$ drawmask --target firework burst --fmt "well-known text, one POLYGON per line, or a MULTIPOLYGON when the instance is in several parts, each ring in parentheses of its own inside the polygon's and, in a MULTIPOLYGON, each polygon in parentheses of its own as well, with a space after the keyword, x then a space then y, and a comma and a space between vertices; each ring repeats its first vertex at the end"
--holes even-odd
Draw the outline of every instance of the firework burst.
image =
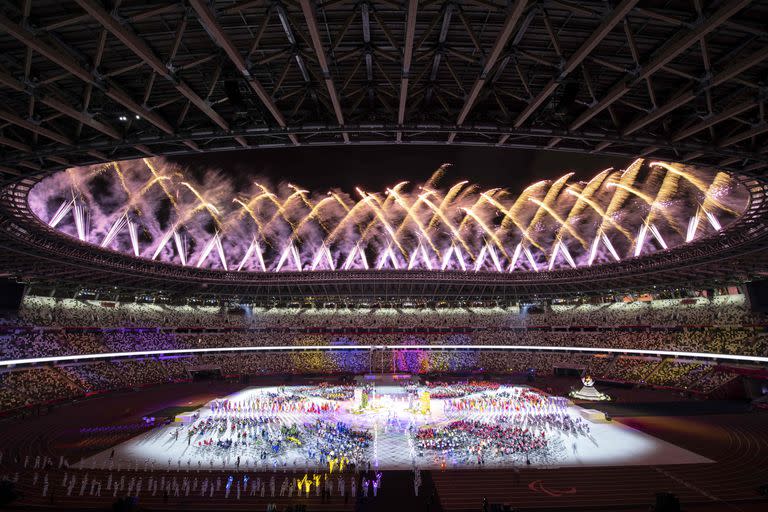
POLYGON ((486 190, 465 181, 443 186, 449 164, 443 165, 422 185, 402 181, 380 193, 357 189, 353 195, 337 189, 314 193, 289 183, 268 184, 263 180, 237 191, 230 180, 212 170, 198 179, 160 158, 70 169, 41 181, 30 193, 29 202, 36 215, 52 228, 101 248, 179 265, 235 271, 269 272, 368 269, 417 269, 466 272, 479 271, 512 272, 573 268, 620 260, 669 249, 712 234, 735 220, 745 210, 749 194, 729 173, 713 173, 678 164, 637 160, 623 170, 607 169, 580 183, 571 172, 555 180, 535 182, 518 194, 500 187, 486 190))

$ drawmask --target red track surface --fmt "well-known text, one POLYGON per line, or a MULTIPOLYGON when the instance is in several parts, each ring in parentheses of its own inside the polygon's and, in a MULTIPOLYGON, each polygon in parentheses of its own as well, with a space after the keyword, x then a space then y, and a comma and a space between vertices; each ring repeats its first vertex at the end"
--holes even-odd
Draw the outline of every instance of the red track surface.
MULTIPOLYGON (((768 483, 768 414, 757 412, 745 414, 620 418, 621 422, 717 461, 713 464, 549 469, 522 469, 517 476, 512 470, 466 470, 430 473, 442 510, 479 510, 484 497, 491 503, 509 503, 512 507, 572 510, 648 510, 656 492, 669 491, 678 495, 685 510, 737 511, 768 510, 768 500, 757 495, 757 486, 768 483)), ((241 384, 226 383, 210 384, 193 383, 165 386, 103 397, 57 408, 48 413, 21 419, 9 419, 0 423, 0 447, 4 453, 0 475, 20 471, 12 456, 50 454, 57 463, 60 453, 73 462, 126 440, 141 431, 89 434, 80 433, 81 428, 101 426, 134 424, 141 421, 141 417, 163 408, 201 403, 241 388, 241 384)), ((277 502, 281 510, 288 503, 304 502, 309 510, 351 510, 356 506, 351 499, 347 505, 338 496, 329 504, 321 503, 319 497, 288 500, 243 496, 239 502, 233 498, 199 498, 199 491, 186 498, 170 497, 166 505, 160 492, 155 498, 141 497, 141 507, 196 510, 237 509, 262 510, 267 502, 277 502)), ((62 471, 49 471, 50 487, 57 495, 55 504, 40 496, 39 484, 34 490, 30 487, 32 470, 22 470, 18 489, 27 495, 16 505, 59 508, 108 507, 113 500, 112 493, 102 489, 102 498, 79 497, 79 483, 70 498, 64 498, 61 485, 62 471)), ((375 510, 424 510, 424 498, 413 499, 408 473, 385 473, 380 498, 370 504, 375 510)), ((98 475, 106 481, 105 472, 90 470, 90 476, 98 475)), ((204 473, 191 472, 190 477, 206 478, 204 473)), ((220 475, 224 480, 228 473, 214 472, 213 479, 220 475)), ((142 475, 133 471, 126 477, 142 475)), ((278 486, 284 476, 278 474, 278 486)))
POLYGON ((449 471, 432 474, 444 510, 474 510, 485 496, 491 503, 508 503, 517 507, 536 507, 593 510, 598 507, 647 509, 657 491, 668 491, 677 495, 688 511, 694 503, 711 503, 715 510, 753 510, 740 502, 761 500, 760 509, 768 508, 768 501, 758 496, 757 487, 768 482, 768 414, 755 413, 739 415, 718 415, 687 417, 659 417, 625 418, 622 422, 712 459, 716 464, 687 464, 681 465, 543 469, 524 469, 516 479, 515 472, 490 470, 474 471, 449 471))

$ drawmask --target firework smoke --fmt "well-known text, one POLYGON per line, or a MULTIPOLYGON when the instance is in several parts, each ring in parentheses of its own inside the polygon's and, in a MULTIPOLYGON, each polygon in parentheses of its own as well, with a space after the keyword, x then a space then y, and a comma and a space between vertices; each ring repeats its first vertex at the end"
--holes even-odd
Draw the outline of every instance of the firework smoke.
POLYGON ((49 226, 98 247, 148 259, 195 267, 258 272, 370 269, 419 269, 449 271, 535 271, 585 266, 634 257, 674 247, 714 233, 735 220, 746 207, 748 195, 745 189, 727 173, 710 173, 684 165, 636 160, 625 170, 605 169, 586 182, 575 181, 571 172, 555 180, 535 182, 516 197, 512 191, 496 188, 487 191, 465 181, 443 185, 448 164, 444 164, 422 185, 402 181, 380 193, 357 189, 353 195, 337 189, 314 193, 289 183, 273 184, 254 179, 248 188, 235 188, 231 180, 212 170, 197 177, 162 159, 139 160, 71 169, 42 180, 28 196, 32 211, 49 226))

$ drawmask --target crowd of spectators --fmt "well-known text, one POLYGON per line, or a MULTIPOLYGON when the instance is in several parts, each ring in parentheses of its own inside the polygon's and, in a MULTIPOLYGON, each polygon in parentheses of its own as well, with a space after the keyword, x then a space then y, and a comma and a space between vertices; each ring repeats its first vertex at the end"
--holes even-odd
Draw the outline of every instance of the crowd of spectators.
POLYGON ((702 375, 689 389, 699 390, 703 392, 710 392, 731 381, 738 375, 730 371, 719 371, 709 367, 702 375))
POLYGON ((66 375, 57 368, 38 368, 0 374, 0 410, 11 409, 41 403, 66 399, 83 394, 77 384, 66 377, 66 375))
POLYGON ((416 334, 397 333, 333 334, 294 332, 220 332, 188 334, 161 331, 129 330, 94 332, 68 332, 57 330, 40 331, 36 330, 0 335, 0 360, 10 360, 54 356, 211 348, 288 346, 338 346, 361 345, 369 346, 392 345, 422 346, 427 345, 489 345, 542 346, 657 350, 757 356, 768 354, 768 336, 745 328, 725 328, 713 327, 694 330, 634 331, 603 330, 590 332, 522 330, 515 331, 490 329, 466 333, 416 334))
POLYGON ((687 375, 695 375, 699 372, 695 371, 702 366, 699 362, 680 361, 672 359, 665 359, 662 363, 658 364, 646 378, 646 382, 656 385, 663 386, 674 386, 682 383, 687 375))
POLYGON ((434 308, 229 308, 217 306, 176 306, 26 297, 17 320, 5 319, 0 337, 0 361, 52 356, 172 350, 177 349, 293 346, 309 348, 313 346, 402 345, 414 348, 383 352, 378 357, 365 350, 220 353, 149 357, 92 362, 78 361, 37 369, 0 371, 0 410, 106 390, 130 388, 187 379, 195 369, 210 368, 225 375, 263 375, 363 373, 369 371, 425 373, 530 373, 549 376, 558 368, 574 368, 600 378, 710 391, 736 376, 713 365, 670 358, 575 354, 566 352, 482 351, 465 350, 425 351, 418 348, 427 345, 504 345, 666 350, 747 355, 768 355, 768 338, 751 323, 763 320, 752 316, 741 294, 716 297, 569 305, 555 304, 543 311, 540 307, 434 308), (315 328, 332 329, 332 333, 310 332, 315 328), (402 328, 413 328, 414 332, 392 332, 402 328), (447 327, 461 332, 435 332, 447 327))
POLYGON ((474 374, 480 376, 491 374, 514 374, 533 377, 551 375, 561 368, 602 379, 650 384, 709 392, 737 376, 713 364, 621 356, 505 351, 429 351, 409 349, 389 352, 384 356, 362 350, 324 352, 311 350, 287 353, 263 352, 211 354, 165 358, 152 358, 70 363, 66 365, 0 372, 0 411, 65 399, 70 399, 93 393, 122 389, 134 389, 150 385, 187 380, 200 372, 219 374, 223 378, 265 375, 279 376, 296 375, 317 375, 321 376, 359 374, 369 372, 404 372, 433 375, 452 374, 474 374))
POLYGON ((614 363, 609 371, 609 375, 622 381, 635 382, 633 381, 644 382, 646 377, 660 362, 658 359, 652 358, 619 357, 614 363))
POLYGON ((623 301, 616 302, 497 307, 367 307, 285 307, 263 308, 240 305, 234 307, 195 305, 176 306, 163 304, 125 303, 95 300, 55 299, 50 297, 28 296, 23 301, 18 320, 20 325, 72 327, 165 327, 184 328, 207 327, 272 328, 355 327, 370 329, 387 328, 439 328, 443 327, 500 328, 521 328, 531 326, 677 326, 681 325, 740 326, 763 322, 763 318, 750 312, 743 295, 721 295, 710 298, 700 297, 695 298, 623 301))

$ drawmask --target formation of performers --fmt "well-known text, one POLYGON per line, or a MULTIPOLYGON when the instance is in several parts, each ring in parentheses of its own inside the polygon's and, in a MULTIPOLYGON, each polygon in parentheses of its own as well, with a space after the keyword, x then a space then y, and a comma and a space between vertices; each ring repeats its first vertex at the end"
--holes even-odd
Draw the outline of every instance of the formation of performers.
POLYGON ((302 387, 297 390, 308 397, 321 398, 327 400, 334 400, 343 401, 353 399, 355 386, 347 385, 330 385, 322 382, 320 385, 302 387))
POLYGON ((382 472, 357 468, 352 470, 316 473, 286 472, 266 474, 239 471, 231 473, 188 468, 185 472, 169 474, 165 468, 128 467, 121 470, 119 462, 116 469, 113 457, 104 460, 101 468, 71 467, 63 457, 59 457, 58 464, 50 457, 13 456, 5 458, 0 450, 0 481, 10 481, 28 494, 50 498, 51 505, 70 497, 86 497, 90 498, 128 496, 138 497, 191 498, 241 499, 288 497, 304 498, 319 497, 328 502, 335 496, 347 502, 352 499, 376 497, 382 484, 382 472))
MULTIPOLYGON (((229 457, 236 454, 239 466, 240 456, 251 456, 257 466, 260 460, 265 466, 268 458, 274 462, 276 458, 286 455, 287 449, 295 448, 300 456, 294 458, 294 467, 298 459, 315 467, 328 467, 330 471, 341 470, 348 465, 355 465, 364 462, 372 437, 369 432, 352 429, 349 425, 343 422, 330 422, 318 419, 311 423, 286 425, 281 423, 277 417, 242 417, 218 413, 216 417, 210 416, 197 422, 187 429, 187 444, 206 449, 213 446, 216 456, 229 457), (233 446, 239 449, 234 453, 229 451, 233 446)), ((179 428, 172 433, 173 437, 178 438, 179 428)))
MULTIPOLYGON (((381 441, 390 428, 407 440, 401 461, 412 464, 414 475, 414 492, 417 496, 422 482, 419 468, 441 460, 441 465, 515 461, 552 462, 551 455, 562 449, 567 436, 576 454, 578 437, 590 435, 590 423, 571 413, 566 398, 548 396, 530 389, 502 387, 492 383, 479 382, 459 385, 458 391, 441 400, 444 415, 420 416, 412 412, 417 393, 397 393, 377 398, 382 406, 357 416, 329 415, 341 411, 341 402, 352 400, 353 386, 293 388, 289 391, 253 393, 242 400, 213 400, 208 413, 190 425, 180 425, 166 431, 178 447, 168 448, 167 463, 153 459, 133 460, 121 471, 121 462, 113 454, 71 467, 61 457, 57 469, 52 459, 16 460, 17 473, 8 473, 0 451, 0 470, 5 469, 5 477, 18 481, 19 470, 33 473, 32 485, 45 497, 58 486, 60 496, 149 496, 241 498, 252 497, 284 497, 337 496, 349 498, 376 496, 381 486, 377 445, 382 442, 391 453, 393 434, 381 441), (338 418, 351 419, 350 424, 338 418)), ((450 389, 446 384, 431 389, 450 389)))
MULTIPOLYGON (((272 423, 277 423, 278 419, 274 417, 261 416, 255 417, 242 417, 220 415, 216 416, 210 416, 197 422, 189 427, 187 431, 187 437, 190 442, 197 436, 212 432, 217 432, 220 436, 229 432, 232 436, 237 438, 241 437, 245 438, 248 436, 248 432, 262 426, 272 423)), ((177 430, 174 434, 178 434, 177 430)))
MULTIPOLYGON (((190 425, 179 425, 166 431, 179 446, 169 449, 168 466, 208 468, 233 468, 249 470, 294 470, 339 472, 348 467, 379 467, 379 463, 415 466, 447 462, 466 464, 482 463, 488 458, 502 464, 505 456, 530 455, 546 463, 557 460, 564 436, 569 436, 576 451, 577 437, 590 435, 589 423, 570 412, 567 399, 548 396, 531 388, 508 387, 480 381, 456 385, 464 396, 433 401, 433 415, 414 412, 417 400, 422 401, 418 393, 386 392, 376 398, 377 406, 367 411, 354 410, 349 401, 304 394, 349 397, 352 386, 314 386, 266 389, 234 399, 213 400, 200 418, 190 425), (383 455, 378 451, 379 441, 386 447, 383 455)), ((449 388, 444 383, 430 389, 449 388)))
POLYGON ((255 395, 248 400, 236 401, 226 399, 211 401, 210 406, 211 412, 215 415, 235 412, 248 414, 253 413, 263 414, 268 413, 274 413, 322 414, 340 411, 340 405, 332 401, 324 400, 312 400, 300 395, 268 393, 263 395, 255 395))
POLYGON ((499 383, 487 381, 472 381, 463 383, 426 382, 426 384, 429 389, 432 399, 446 399, 459 398, 470 394, 479 393, 485 391, 494 391, 501 387, 499 383))
POLYGON ((568 400, 562 397, 546 396, 527 390, 519 392, 500 392, 495 394, 474 396, 444 400, 443 404, 444 412, 470 411, 477 412, 508 413, 513 412, 556 413, 563 413, 568 408, 568 400))
POLYGON ((562 433, 577 436, 590 436, 590 430, 589 423, 579 417, 575 417, 565 413, 547 413, 543 414, 528 415, 519 419, 520 423, 532 428, 544 429, 558 431, 562 433))
POLYGON ((441 427, 423 427, 416 432, 416 445, 422 457, 425 451, 439 452, 461 462, 474 461, 481 465, 487 457, 497 458, 524 453, 527 463, 531 454, 545 456, 550 455, 552 444, 548 436, 552 434, 567 435, 575 437, 590 435, 589 423, 579 417, 573 416, 568 412, 568 400, 562 397, 547 396, 528 389, 515 389, 510 391, 443 400, 444 412, 449 415, 468 412, 494 414, 492 423, 486 418, 456 420, 441 427))
POLYGON ((527 455, 533 452, 546 450, 548 446, 547 436, 544 431, 535 431, 531 429, 497 424, 490 424, 477 421, 471 421, 459 420, 438 428, 432 428, 428 427, 419 429, 416 434, 417 446, 422 456, 425 450, 436 450, 464 462, 475 460, 479 463, 483 463, 486 457, 501 457, 516 454, 523 454, 527 455))
POLYGON ((364 460, 365 453, 370 444, 372 437, 369 432, 353 430, 347 424, 340 422, 333 424, 318 420, 313 424, 304 426, 304 435, 313 447, 309 452, 310 459, 328 460, 331 472, 337 462, 339 466, 342 471, 345 463, 356 463, 364 460))

